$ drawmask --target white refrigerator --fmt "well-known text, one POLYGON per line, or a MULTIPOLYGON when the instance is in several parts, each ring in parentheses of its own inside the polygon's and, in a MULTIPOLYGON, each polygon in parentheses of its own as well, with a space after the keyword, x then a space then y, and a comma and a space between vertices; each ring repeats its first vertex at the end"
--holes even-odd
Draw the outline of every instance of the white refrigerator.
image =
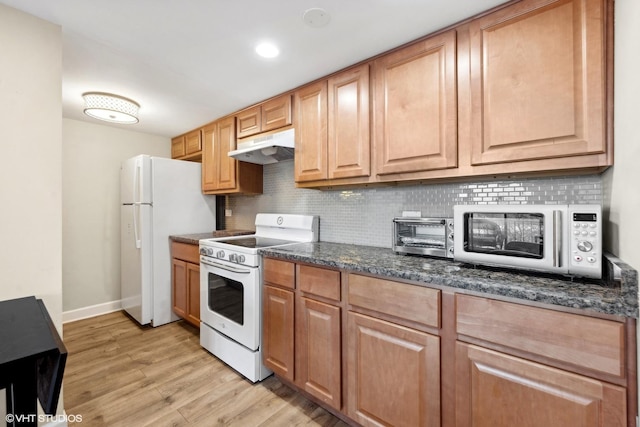
POLYGON ((141 324, 162 325, 179 319, 172 311, 170 235, 208 232, 215 230, 215 196, 204 196, 201 191, 201 164, 197 163, 142 155, 123 161, 120 175, 121 189, 121 307, 141 324))

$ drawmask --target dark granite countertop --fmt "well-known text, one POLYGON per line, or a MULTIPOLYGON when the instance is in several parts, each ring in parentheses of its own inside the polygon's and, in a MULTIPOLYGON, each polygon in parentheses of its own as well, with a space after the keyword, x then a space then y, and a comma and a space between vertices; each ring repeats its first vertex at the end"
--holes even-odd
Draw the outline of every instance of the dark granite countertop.
POLYGON ((243 235, 252 234, 256 231, 248 230, 215 230, 217 231, 191 234, 177 235, 173 235, 169 236, 170 240, 183 243, 198 245, 200 239, 216 238, 220 238, 239 235, 243 235))
POLYGON ((449 260, 424 257, 396 255, 391 249, 338 243, 318 242, 263 249, 258 252, 264 255, 294 261, 298 261, 345 270, 413 281, 426 286, 442 286, 578 309, 582 309, 619 316, 638 318, 638 283, 637 272, 631 267, 615 257, 607 255, 605 259, 605 275, 607 279, 600 282, 566 278, 554 275, 541 275, 522 273, 511 270, 480 268, 449 260))

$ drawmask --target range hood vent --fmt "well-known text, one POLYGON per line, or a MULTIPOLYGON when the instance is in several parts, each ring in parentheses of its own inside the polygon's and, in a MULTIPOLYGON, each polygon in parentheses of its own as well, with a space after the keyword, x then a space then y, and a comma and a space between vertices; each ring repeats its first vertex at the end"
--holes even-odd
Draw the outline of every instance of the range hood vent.
POLYGON ((243 141, 239 143, 237 149, 228 153, 229 156, 241 161, 260 164, 268 164, 275 163, 279 161, 290 160, 294 158, 294 129, 289 129, 284 131, 243 141))

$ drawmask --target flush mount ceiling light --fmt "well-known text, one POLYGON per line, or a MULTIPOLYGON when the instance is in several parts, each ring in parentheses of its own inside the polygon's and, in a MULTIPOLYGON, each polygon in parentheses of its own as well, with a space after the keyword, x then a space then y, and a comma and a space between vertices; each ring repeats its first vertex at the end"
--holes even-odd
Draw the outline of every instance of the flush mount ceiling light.
POLYGON ((255 50, 258 55, 265 58, 273 58, 279 56, 279 50, 274 44, 267 42, 263 42, 256 46, 255 50))
POLYGON ((114 123, 129 124, 134 124, 139 122, 138 117, 139 104, 129 99, 113 94, 98 92, 89 92, 82 95, 85 101, 85 106, 84 113, 91 117, 102 120, 114 123))

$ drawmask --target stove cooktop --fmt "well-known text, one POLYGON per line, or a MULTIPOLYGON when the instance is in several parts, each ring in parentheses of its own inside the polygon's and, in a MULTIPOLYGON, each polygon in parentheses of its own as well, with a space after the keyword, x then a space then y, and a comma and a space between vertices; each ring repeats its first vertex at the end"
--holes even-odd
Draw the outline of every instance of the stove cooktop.
POLYGON ((215 244, 225 244, 247 248, 257 249, 283 245, 297 242, 293 241, 277 239, 255 236, 249 236, 247 237, 235 238, 231 239, 217 240, 216 239, 215 244))

